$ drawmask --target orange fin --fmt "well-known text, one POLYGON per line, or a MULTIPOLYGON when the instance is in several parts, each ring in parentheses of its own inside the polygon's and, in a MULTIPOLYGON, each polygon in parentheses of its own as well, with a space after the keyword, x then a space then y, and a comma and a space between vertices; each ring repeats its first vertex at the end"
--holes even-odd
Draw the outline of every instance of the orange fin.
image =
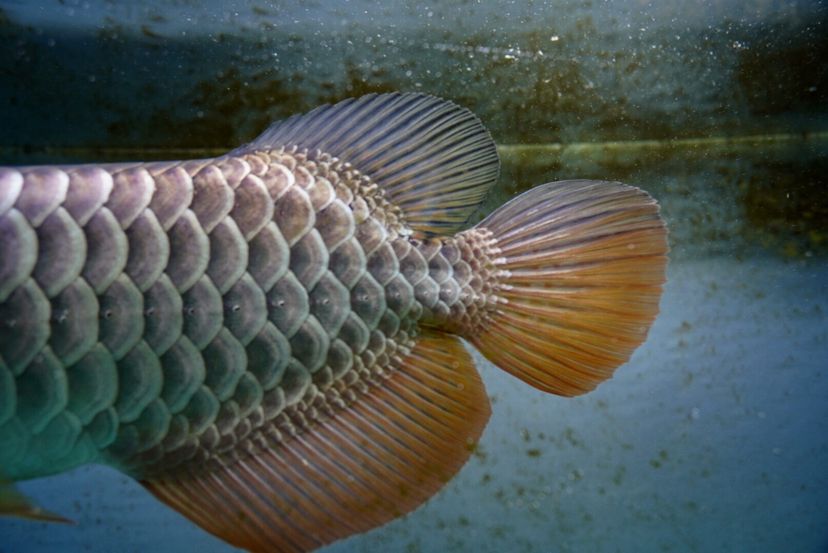
POLYGON ((39 521, 62 523, 72 523, 72 521, 61 516, 43 509, 34 504, 31 500, 21 493, 10 483, 0 480, 0 516, 10 516, 39 521))
POLYGON ((435 493, 465 464, 488 419, 489 406, 484 387, 466 350, 457 338, 434 334, 422 336, 411 353, 403 359, 398 358, 388 377, 369 385, 354 402, 279 445, 209 472, 192 466, 185 471, 143 482, 157 497, 211 533, 236 546, 255 552, 290 552, 309 551, 341 538, 377 527, 416 508, 435 493))
POLYGON ((488 318, 469 339, 490 361, 541 390, 565 396, 584 394, 612 375, 615 368, 625 362, 644 339, 657 312, 665 276, 668 249, 666 229, 655 200, 641 190, 621 183, 582 180, 551 183, 535 188, 502 206, 469 232, 491 232, 497 300, 489 302, 488 318))

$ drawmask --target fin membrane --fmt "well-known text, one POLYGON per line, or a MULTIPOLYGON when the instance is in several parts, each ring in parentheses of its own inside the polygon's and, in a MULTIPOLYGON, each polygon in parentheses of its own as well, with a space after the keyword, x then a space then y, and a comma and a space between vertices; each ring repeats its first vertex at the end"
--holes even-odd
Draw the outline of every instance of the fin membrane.
POLYGON ((39 521, 65 523, 73 522, 61 516, 43 509, 34 504, 31 500, 21 493, 10 483, 0 479, 0 516, 10 516, 39 521))
POLYGON ((237 155, 257 150, 293 146, 313 152, 319 150, 352 165, 383 188, 389 199, 403 210, 410 227, 427 234, 451 234, 464 225, 499 176, 499 161, 495 145, 487 131, 471 112, 452 103, 435 97, 413 93, 391 93, 346 100, 334 105, 322 106, 306 114, 295 116, 273 125, 253 142, 231 153, 237 155))
POLYGON ((255 552, 288 552, 309 551, 336 540, 381 525, 416 508, 440 489, 466 462, 488 419, 489 405, 485 391, 468 353, 457 339, 446 335, 425 335, 407 357, 399 360, 388 378, 372 385, 351 405, 280 445, 211 472, 194 467, 188 472, 143 482, 156 496, 210 532, 236 546, 255 552))
POLYGON ((665 276, 668 249, 666 229, 655 200, 639 189, 619 183, 581 180, 552 183, 537 187, 507 203, 476 226, 491 231, 496 242, 497 295, 501 300, 489 310, 490 319, 483 324, 484 331, 467 338, 493 363, 539 389, 560 395, 571 396, 586 393, 611 376, 615 368, 626 361, 645 337, 657 311, 665 276))

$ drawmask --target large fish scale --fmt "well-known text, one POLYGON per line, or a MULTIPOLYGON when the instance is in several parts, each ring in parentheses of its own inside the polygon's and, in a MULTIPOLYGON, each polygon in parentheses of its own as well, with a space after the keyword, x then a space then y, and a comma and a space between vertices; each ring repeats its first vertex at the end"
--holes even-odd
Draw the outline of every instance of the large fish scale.
POLYGON ((366 177, 326 156, 311 161, 301 152, 272 151, 207 161, 2 170, 3 267, 0 282, 3 337, 0 341, 0 397, 9 399, 0 412, 0 442, 16 435, 15 462, 2 461, 7 474, 14 479, 59 471, 89 461, 102 460, 144 476, 160 461, 177 460, 219 458, 242 440, 279 440, 279 430, 256 436, 265 423, 280 417, 279 428, 292 433, 296 422, 307 425, 309 406, 323 391, 345 389, 374 376, 397 348, 409 348, 420 309, 413 289, 423 288, 430 308, 437 284, 429 280, 425 256, 416 256, 399 236, 401 215, 366 177), (413 280, 401 274, 397 251, 404 251, 413 280), (60 440, 44 439, 54 433, 60 440))
POLYGON ((455 335, 463 336, 495 364, 541 390, 564 395, 585 393, 610 376, 644 338, 657 310, 666 259, 666 234, 655 202, 644 192, 622 184, 598 181, 568 181, 540 186, 497 209, 474 228, 459 232, 498 175, 498 159, 490 136, 470 112, 437 98, 416 94, 385 94, 344 101, 273 125, 252 143, 219 158, 180 162, 0 169, 0 512, 47 520, 62 520, 25 500, 6 480, 46 475, 90 461, 106 462, 136 477, 161 500, 230 544, 257 552, 303 552, 381 524, 420 505, 444 485, 468 459, 488 417, 488 398, 468 353, 455 335))

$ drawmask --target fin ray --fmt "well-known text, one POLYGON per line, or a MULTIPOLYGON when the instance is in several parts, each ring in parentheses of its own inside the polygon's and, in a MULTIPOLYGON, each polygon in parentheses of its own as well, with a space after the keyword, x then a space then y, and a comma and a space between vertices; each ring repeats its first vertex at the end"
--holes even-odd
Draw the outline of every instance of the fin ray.
POLYGON ((476 227, 492 233, 497 301, 489 309, 489 318, 483 325, 483 331, 468 338, 490 361, 541 390, 562 395, 578 395, 590 390, 612 375, 615 368, 627 360, 644 338, 657 313, 667 260, 666 230, 655 201, 640 189, 618 183, 580 180, 552 183, 532 189, 496 210, 476 227))
POLYGON ((402 209, 412 229, 428 234, 449 234, 459 229, 469 219, 499 175, 499 162, 495 145, 487 131, 471 112, 445 100, 417 93, 392 93, 366 96, 316 108, 310 112, 275 123, 251 143, 233 151, 230 155, 240 155, 257 150, 290 147, 305 149, 312 155, 319 150, 351 165, 369 177, 383 189, 390 200, 402 209))
POLYGON ((479 438, 488 416, 488 399, 469 355, 457 338, 430 332, 420 337, 410 355, 394 358, 385 378, 376 381, 349 406, 317 420, 309 430, 288 438, 283 443, 230 464, 209 469, 193 466, 173 474, 161 475, 143 483, 156 496, 210 532, 234 545, 256 552, 273 551, 307 551, 349 535, 375 527, 417 507, 443 486, 471 455, 471 444, 479 438))
POLYGON ((72 524, 72 521, 60 515, 44 509, 34 503, 22 493, 11 483, 0 477, 0 516, 9 516, 27 519, 37 521, 72 524))

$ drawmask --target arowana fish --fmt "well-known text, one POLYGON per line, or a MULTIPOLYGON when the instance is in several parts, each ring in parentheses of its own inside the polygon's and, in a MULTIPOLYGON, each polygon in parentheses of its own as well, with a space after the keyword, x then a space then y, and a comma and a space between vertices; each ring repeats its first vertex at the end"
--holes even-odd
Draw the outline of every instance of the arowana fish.
POLYGON ((306 551, 382 524, 419 506, 439 490, 468 460, 489 416, 488 398, 461 337, 499 367, 541 390, 569 397, 586 392, 610 376, 644 339, 657 312, 667 257, 666 231, 656 202, 642 190, 619 183, 581 180, 545 184, 520 195, 466 231, 463 227, 499 175, 497 148, 477 118, 456 104, 420 94, 382 94, 349 100, 276 123, 252 143, 212 160, 0 168, 0 474, 0 512, 60 521, 19 494, 11 482, 61 472, 86 463, 105 463, 137 479, 159 499, 228 543, 255 552, 306 551))

